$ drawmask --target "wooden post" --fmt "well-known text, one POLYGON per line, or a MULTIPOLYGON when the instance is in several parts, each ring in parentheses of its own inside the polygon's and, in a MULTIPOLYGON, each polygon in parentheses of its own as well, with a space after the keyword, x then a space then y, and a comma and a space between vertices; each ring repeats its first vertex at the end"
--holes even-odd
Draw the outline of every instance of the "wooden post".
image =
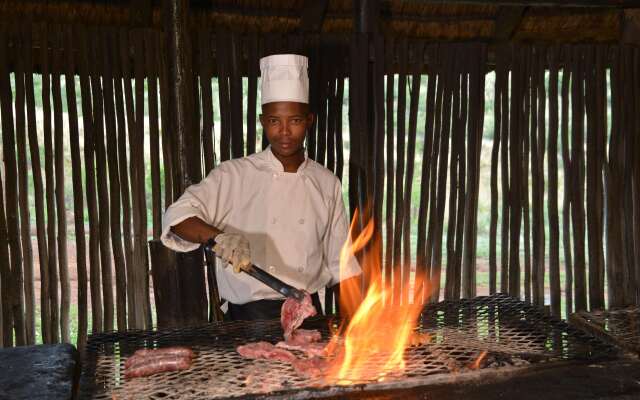
POLYGON ((68 343, 70 339, 69 325, 70 301, 70 286, 67 257, 67 233, 65 195, 64 147, 64 140, 61 84, 60 79, 63 68, 63 55, 62 51, 63 35, 63 30, 61 29, 54 35, 53 64, 52 88, 54 112, 54 149, 55 195, 57 214, 57 232, 58 262, 60 285, 60 327, 61 339, 62 343, 68 343))
MULTIPOLYGON (((178 153, 177 162, 172 166, 179 172, 173 176, 178 178, 173 181, 174 200, 181 195, 185 188, 201 179, 200 150, 200 132, 191 130, 194 125, 189 115, 192 111, 188 108, 193 96, 194 80, 189 51, 189 34, 188 25, 189 3, 185 0, 164 0, 162 4, 163 19, 165 32, 166 74, 169 84, 167 88, 169 125, 168 130, 173 136, 173 143, 178 153), (198 157, 194 156, 197 149, 198 157)), ((202 253, 199 249, 197 255, 178 254, 175 258, 169 257, 169 261, 176 260, 175 270, 179 276, 175 279, 179 283, 176 295, 184 301, 182 309, 174 308, 169 314, 180 309, 183 323, 194 324, 207 322, 207 304, 202 253), (199 258, 200 262, 194 261, 199 258)), ((155 285, 163 286, 160 281, 167 278, 175 264, 164 263, 165 259, 158 254, 166 253, 150 242, 152 270, 155 285), (168 268, 164 274, 160 268, 168 268)), ((164 318, 163 310, 158 309, 158 318, 164 318)), ((218 59, 225 56, 217 52, 218 59)), ((178 304, 172 304, 176 307, 182 307, 178 304)))
POLYGON ((206 299, 196 294, 205 292, 205 281, 194 279, 201 275, 203 259, 201 249, 186 253, 176 253, 167 248, 159 240, 153 240, 149 242, 157 317, 157 328, 181 327, 202 324, 207 319, 206 299), (195 288, 193 282, 198 282, 195 288))
POLYGON ((84 222, 84 210, 81 172, 82 168, 79 144, 79 131, 76 99, 75 72, 76 63, 72 49, 74 48, 74 36, 72 28, 68 27, 65 32, 65 52, 66 58, 65 81, 69 126, 69 137, 72 167, 72 174, 74 205, 74 224, 76 240, 77 277, 78 285, 78 324, 77 347, 79 351, 83 350, 87 340, 88 317, 87 308, 87 279, 86 256, 86 244, 84 222))
MULTIPOLYGON (((17 159, 19 194, 20 230, 21 235, 24 277, 25 314, 26 344, 35 344, 35 300, 33 260, 30 227, 30 219, 28 203, 28 170, 26 153, 25 108, 24 65, 24 57, 17 57, 15 65, 16 97, 15 99, 17 159)), ((31 29, 31 24, 28 24, 26 29, 18 30, 23 45, 17 54, 24 54, 24 33, 27 29, 31 29)), ((21 280, 19 271, 13 271, 17 278, 21 280)))
POLYGON ((558 190, 558 101, 558 52, 556 46, 549 48, 548 55, 550 73, 549 80, 549 129, 548 152, 548 176, 549 180, 548 191, 549 241, 549 268, 551 300, 551 312, 553 316, 561 317, 561 296, 559 254, 559 239, 558 190))

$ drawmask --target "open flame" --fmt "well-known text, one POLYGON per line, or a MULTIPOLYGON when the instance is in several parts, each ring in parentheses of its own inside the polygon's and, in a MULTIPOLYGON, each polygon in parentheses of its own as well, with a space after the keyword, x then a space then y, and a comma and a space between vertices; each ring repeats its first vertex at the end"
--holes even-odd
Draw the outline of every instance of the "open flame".
MULTIPOLYGON (((341 271, 345 271, 349 258, 368 245, 367 256, 361 264, 364 274, 369 279, 366 295, 362 299, 362 282, 354 279, 343 281, 340 288, 340 305, 342 315, 351 316, 347 326, 341 326, 340 335, 334 335, 326 350, 336 358, 331 364, 326 377, 327 382, 334 384, 348 384, 355 381, 370 380, 384 380, 386 376, 402 374, 405 368, 404 350, 418 341, 423 342, 429 338, 424 335, 416 336, 414 331, 422 308, 421 299, 424 282, 416 282, 414 293, 419 293, 421 297, 415 296, 414 301, 400 306, 391 306, 389 299, 393 297, 391 282, 383 282, 379 248, 381 239, 374 237, 374 220, 370 220, 353 241, 347 241, 343 247, 341 255, 341 271)), ((350 238, 358 217, 357 213, 353 219, 350 230, 350 238)), ((405 293, 402 298, 409 299, 409 293, 405 293)))

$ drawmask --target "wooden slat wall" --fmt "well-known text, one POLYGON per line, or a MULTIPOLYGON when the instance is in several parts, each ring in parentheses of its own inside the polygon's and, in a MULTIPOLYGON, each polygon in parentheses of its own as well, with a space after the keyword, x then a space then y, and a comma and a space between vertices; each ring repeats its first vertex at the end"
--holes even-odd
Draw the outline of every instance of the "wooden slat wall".
MULTIPOLYGON (((482 189, 490 193, 489 292, 506 292, 541 306, 549 304, 553 313, 638 303, 640 223, 640 164, 639 157, 640 101, 633 100, 640 91, 640 52, 631 46, 583 45, 552 46, 504 44, 497 48, 495 70, 486 71, 487 46, 477 43, 431 44, 403 39, 362 35, 346 38, 307 36, 265 38, 198 28, 192 45, 194 127, 199 140, 197 166, 204 177, 217 162, 257 152, 264 141, 258 123, 259 57, 277 52, 299 52, 310 57, 311 106, 318 117, 308 136, 309 156, 343 179, 348 165, 350 210, 370 206, 363 215, 377 218, 376 240, 385 240, 366 261, 380 263, 383 281, 394 286, 391 301, 398 304, 417 298, 426 302, 477 295, 478 202, 482 189), (495 73, 493 139, 490 152, 491 188, 480 188, 486 73, 495 73), (607 120, 607 92, 611 91, 611 127, 607 120), (350 130, 342 131, 348 114, 350 130), (424 278, 426 285, 413 285, 424 278)), ((64 26, 28 24, 0 26, 0 112, 4 157, 0 217, 0 297, 2 346, 32 342, 39 336, 46 343, 69 340, 70 274, 78 276, 78 346, 86 344, 88 331, 151 327, 152 317, 148 275, 147 239, 159 237, 162 212, 178 194, 179 155, 168 127, 166 52, 160 32, 144 28, 64 26), (73 212, 77 263, 68 265, 66 212, 73 212), (38 259, 34 261, 29 229, 35 219, 38 259), (64 187, 73 187, 73 207, 65 199, 64 187), (39 260, 40 286, 34 279, 34 262, 39 260), (35 314, 41 313, 41 332, 35 332, 35 314), (71 167, 63 162, 65 151, 70 153, 71 167), (36 91, 35 79, 43 83, 44 92, 36 91), (41 292, 40 304, 34 304, 36 290, 41 292)), ((335 312, 335 296, 330 289, 325 293, 325 312, 335 312)))

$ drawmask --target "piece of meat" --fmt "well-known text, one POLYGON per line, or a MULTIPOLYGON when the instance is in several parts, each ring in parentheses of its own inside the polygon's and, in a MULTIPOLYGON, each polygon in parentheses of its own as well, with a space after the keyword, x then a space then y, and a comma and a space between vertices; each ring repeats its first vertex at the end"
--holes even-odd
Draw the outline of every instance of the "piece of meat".
POLYGON ((135 364, 146 361, 145 359, 154 357, 171 356, 188 357, 186 358, 192 359, 194 355, 193 351, 187 347, 175 346, 174 347, 170 347, 155 349, 140 349, 136 351, 133 355, 126 360, 124 365, 126 369, 127 368, 135 364))
POLYGON ((292 334, 286 344, 297 345, 302 345, 315 342, 319 342, 321 339, 321 334, 318 330, 296 329, 292 334))
POLYGON ((188 357, 172 355, 163 355, 163 356, 147 358, 145 362, 137 364, 125 369, 125 378, 129 379, 132 378, 148 376, 159 373, 164 372, 183 370, 189 368, 191 364, 191 359, 188 357))
POLYGON ((261 341, 261 342, 250 343, 243 345, 237 347, 237 352, 242 356, 246 358, 252 358, 256 359, 259 358, 263 358, 273 350, 274 345, 268 342, 261 341))
POLYGON ((289 350, 295 350, 304 352, 307 356, 312 357, 319 357, 326 356, 327 352, 325 348, 326 344, 317 342, 296 344, 290 342, 282 341, 276 344, 276 348, 277 347, 289 350))
POLYGON ((240 355, 246 358, 259 359, 261 358, 266 359, 271 359, 286 362, 290 362, 296 358, 292 353, 285 349, 275 347, 273 344, 264 341, 260 342, 250 343, 249 344, 238 346, 237 351, 240 355))
POLYGON ((302 377, 308 378, 312 378, 320 376, 324 374, 329 364, 326 359, 321 358, 317 357, 305 359, 296 359, 291 363, 296 373, 302 377))
POLYGON ((288 340, 294 330, 298 328, 307 317, 316 315, 316 310, 312 303, 311 296, 305 292, 305 296, 303 300, 299 301, 294 298, 287 298, 285 302, 283 303, 281 311, 281 323, 284 333, 285 340, 288 340))

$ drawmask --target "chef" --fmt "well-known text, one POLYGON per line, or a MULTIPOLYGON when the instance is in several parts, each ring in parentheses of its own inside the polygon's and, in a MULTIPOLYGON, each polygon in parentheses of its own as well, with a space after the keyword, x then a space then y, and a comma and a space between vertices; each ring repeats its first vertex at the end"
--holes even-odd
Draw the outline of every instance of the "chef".
POLYGON ((278 319, 283 299, 280 294, 248 275, 239 272, 254 263, 288 284, 311 293, 315 309, 321 310, 318 291, 360 274, 361 270, 355 258, 349 256, 340 272, 340 251, 348 236, 348 222, 343 201, 341 183, 332 172, 307 157, 304 146, 306 134, 315 119, 308 106, 308 60, 303 55, 279 54, 260 59, 262 112, 260 121, 270 145, 264 151, 242 158, 224 162, 210 172, 202 181, 187 188, 182 196, 167 209, 163 217, 162 241, 170 249, 184 252, 194 250, 211 239, 215 240, 214 252, 224 261, 216 270, 220 296, 227 303, 226 318, 231 320, 278 319))

